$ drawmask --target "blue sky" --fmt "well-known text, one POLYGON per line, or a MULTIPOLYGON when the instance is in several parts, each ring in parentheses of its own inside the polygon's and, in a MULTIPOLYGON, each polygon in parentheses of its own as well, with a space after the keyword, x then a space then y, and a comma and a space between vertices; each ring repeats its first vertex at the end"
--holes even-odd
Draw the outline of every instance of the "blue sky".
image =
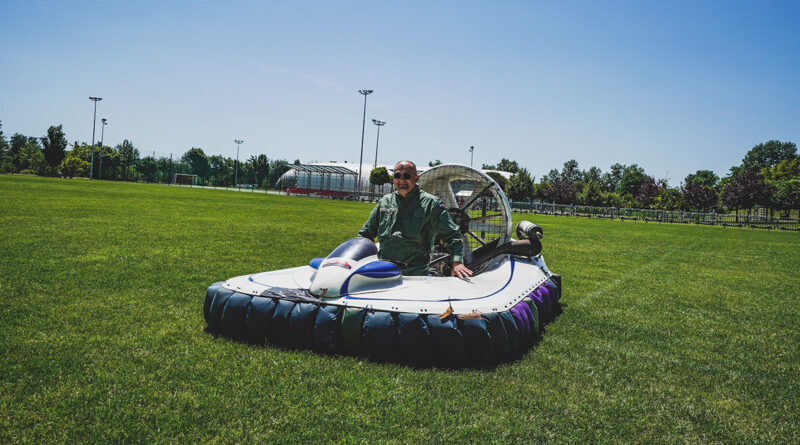
POLYGON ((469 164, 468 146, 475 145, 475 164, 495 163, 503 157, 516 160, 538 177, 574 158, 584 170, 595 164, 605 172, 613 162, 640 164, 648 173, 676 185, 696 169, 710 169, 723 176, 753 145, 773 139, 800 142, 800 1, 722 2, 683 1, 443 2, 148 2, 76 2, 3 0, 0 4, 0 91, 0 116, 5 134, 43 135, 49 125, 62 124, 69 140, 92 141, 92 103, 87 96, 102 96, 97 116, 108 118, 105 145, 114 145, 128 137, 142 153, 181 154, 195 145, 210 153, 235 157, 235 138, 243 139, 240 158, 263 153, 272 158, 359 162, 363 97, 357 91, 365 87, 376 92, 368 97, 364 159, 373 163, 376 133, 370 117, 389 122, 381 131, 379 164, 409 158, 424 165, 432 159, 469 164))

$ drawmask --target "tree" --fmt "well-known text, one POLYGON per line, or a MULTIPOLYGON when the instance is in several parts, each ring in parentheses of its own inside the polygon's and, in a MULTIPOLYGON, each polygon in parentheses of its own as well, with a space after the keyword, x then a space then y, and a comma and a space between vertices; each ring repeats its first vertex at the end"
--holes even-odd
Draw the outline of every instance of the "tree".
POLYGON ((115 150, 119 157, 119 162, 123 180, 132 180, 134 171, 131 167, 135 167, 139 159, 140 153, 128 139, 124 139, 122 143, 117 145, 114 150, 115 150))
POLYGON ((270 160, 265 154, 261 154, 257 157, 251 156, 248 162, 252 165, 256 183, 259 187, 266 188, 265 180, 268 178, 270 169, 270 160))
POLYGON ((369 180, 371 184, 377 186, 381 186, 388 183, 392 183, 393 181, 386 168, 381 166, 376 168, 371 171, 369 180))
POLYGON ((772 201, 774 208, 784 211, 784 216, 788 217, 792 209, 800 209, 800 179, 791 179, 787 180, 782 180, 774 182, 775 192, 772 197, 772 201))
POLYGON ((207 157, 201 148, 193 147, 182 156, 181 160, 189 165, 192 174, 198 175, 199 178, 207 181, 210 172, 209 161, 207 157))
POLYGON ((653 206, 654 208, 664 210, 677 210, 685 207, 680 190, 677 188, 672 188, 667 186, 665 180, 660 180, 659 183, 658 196, 654 199, 653 206))
POLYGON ((11 158, 10 154, 9 145, 3 133, 2 128, 2 121, 0 121, 0 172, 4 172, 11 171, 11 158))
POLYGON ((684 184, 699 184, 704 186, 708 188, 714 188, 719 181, 719 177, 712 171, 708 170, 697 170, 695 173, 687 175, 684 181, 684 184))
POLYGON ((210 168, 209 179, 212 185, 226 187, 233 186, 235 181, 236 170, 236 165, 233 159, 224 157, 220 155, 213 155, 208 158, 210 168))
POLYGON ((37 173, 45 163, 45 159, 40 146, 36 142, 32 143, 28 142, 22 147, 19 154, 19 171, 27 173, 37 173))
POLYGON ((512 200, 521 201, 532 198, 533 194, 533 179, 529 172, 524 168, 520 168, 516 174, 512 175, 508 182, 508 195, 512 200))
POLYGON ((603 198, 601 188, 598 183, 594 181, 586 182, 581 192, 578 196, 578 202, 583 205, 590 206, 601 206, 603 203, 603 198))
POLYGON ((762 174, 766 180, 775 180, 773 181, 781 180, 800 179, 800 157, 796 157, 792 159, 786 159, 771 168, 766 168, 762 169, 762 174))
POLYGON ((507 181, 505 177, 501 174, 495 171, 492 171, 485 173, 494 180, 500 187, 504 192, 506 191, 507 181))
POLYGON ((617 191, 623 194, 635 195, 639 190, 643 183, 648 180, 648 176, 645 174, 644 169, 633 163, 632 165, 624 167, 617 191))
POLYGON ((121 163, 121 156, 119 151, 109 146, 103 145, 95 148, 94 172, 92 177, 97 178, 111 180, 117 180, 119 176, 121 163))
POLYGON ((610 172, 603 174, 601 184, 606 191, 611 192, 615 192, 619 186, 626 168, 628 168, 624 165, 619 163, 614 163, 610 168, 610 172))
POLYGON ((593 182, 597 183, 599 188, 602 181, 602 172, 598 167, 594 166, 587 170, 582 172, 582 182, 586 183, 593 182))
POLYGON ((579 182, 582 178, 582 174, 578 166, 578 162, 572 158, 571 160, 564 162, 561 172, 561 177, 567 181, 573 183, 579 182))
POLYGON ((47 163, 54 171, 66 156, 65 150, 68 144, 67 140, 62 130, 62 125, 52 126, 48 128, 46 136, 40 138, 43 148, 43 154, 47 163))
POLYGON ((693 182, 688 182, 681 186, 681 196, 685 203, 692 209, 703 211, 707 211, 714 208, 716 206, 718 199, 718 194, 713 188, 702 183, 697 181, 693 182))
POLYGON ((791 142, 782 142, 775 140, 770 141, 754 146, 745 156, 742 161, 742 167, 747 168, 755 167, 759 170, 766 168, 771 168, 783 161, 797 158, 797 149, 795 144, 791 142))
POLYGON ((660 188, 653 177, 647 177, 642 182, 634 195, 634 197, 639 207, 646 208, 652 208, 656 197, 658 197, 660 192, 660 188))
POLYGON ((269 181, 271 189, 272 188, 276 187, 278 181, 282 175, 291 169, 291 166, 284 160, 281 159, 277 160, 270 161, 269 181))
POLYGON ((568 181, 563 178, 559 177, 548 184, 543 192, 544 197, 547 201, 559 204, 572 204, 576 202, 577 198, 577 191, 574 184, 568 181))
POLYGON ((502 158, 500 162, 496 165, 496 170, 509 172, 515 174, 519 172, 520 168, 517 162, 502 158))
POLYGON ((520 168, 517 162, 502 158, 500 162, 496 165, 488 164, 482 164, 481 170, 492 170, 505 171, 510 173, 515 174, 520 170, 520 168))
POLYGON ((561 178, 561 175, 557 169, 551 169, 542 179, 543 184, 544 183, 550 183, 557 179, 561 178))
POLYGON ((67 155, 60 164, 59 167, 63 175, 72 178, 76 176, 88 176, 90 164, 77 156, 67 155))
POLYGON ((442 164, 442 161, 438 159, 434 160, 436 161, 429 161, 428 166, 430 167, 434 167, 442 164))
POLYGON ((742 208, 747 209, 749 214, 753 206, 758 205, 766 206, 770 204, 770 200, 774 192, 774 187, 766 183, 763 177, 760 173, 758 167, 750 167, 741 172, 739 175, 733 177, 724 187, 721 196, 723 204, 729 207, 737 209, 742 208))
POLYGON ((22 161, 21 157, 23 148, 27 145, 33 145, 38 146, 39 142, 37 138, 25 136, 16 132, 10 139, 9 144, 9 151, 11 158, 12 168, 12 172, 16 172, 20 171, 25 167, 21 167, 22 161))
POLYGON ((148 156, 141 159, 137 166, 138 171, 144 181, 149 182, 157 182, 158 164, 153 156, 148 156))

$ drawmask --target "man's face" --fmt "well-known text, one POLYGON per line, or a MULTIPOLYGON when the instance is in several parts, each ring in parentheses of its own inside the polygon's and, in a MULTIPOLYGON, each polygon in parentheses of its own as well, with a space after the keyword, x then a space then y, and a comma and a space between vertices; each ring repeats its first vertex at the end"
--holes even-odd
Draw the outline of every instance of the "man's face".
POLYGON ((415 167, 409 163, 402 162, 395 165, 393 175, 394 173, 394 182, 395 188, 403 197, 414 188, 419 178, 415 167))

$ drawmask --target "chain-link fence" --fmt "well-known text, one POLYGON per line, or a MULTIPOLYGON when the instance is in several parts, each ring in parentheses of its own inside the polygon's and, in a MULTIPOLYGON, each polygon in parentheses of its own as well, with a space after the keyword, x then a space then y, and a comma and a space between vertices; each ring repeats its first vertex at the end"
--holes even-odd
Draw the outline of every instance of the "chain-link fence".
POLYGON ((752 215, 708 213, 684 211, 674 211, 645 209, 584 206, 580 205, 567 205, 538 202, 528 203, 515 201, 512 205, 512 212, 593 218, 598 218, 680 224, 717 225, 725 227, 744 227, 796 231, 800 231, 800 218, 776 217, 756 214, 752 215))

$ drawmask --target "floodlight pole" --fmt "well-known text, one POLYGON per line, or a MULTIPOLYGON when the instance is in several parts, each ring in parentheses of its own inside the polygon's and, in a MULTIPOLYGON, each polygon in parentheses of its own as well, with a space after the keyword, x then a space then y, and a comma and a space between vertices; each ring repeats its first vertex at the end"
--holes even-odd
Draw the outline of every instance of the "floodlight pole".
POLYGON ((240 144, 244 142, 243 140, 236 139, 235 142, 237 145, 236 165, 235 166, 235 187, 238 191, 238 168, 239 148, 240 144))
POLYGON ((103 99, 99 97, 89 97, 90 100, 94 101, 94 107, 93 126, 92 145, 92 149, 90 169, 90 180, 93 179, 93 171, 94 151, 95 137, 96 115, 96 108, 98 100, 99 101, 103 99))
POLYGON ((103 158, 102 157, 103 153, 104 129, 107 124, 107 119, 102 117, 101 121, 103 125, 101 128, 101 132, 100 153, 100 158, 99 169, 98 180, 102 180, 102 162, 103 158))
POLYGON ((379 142, 380 128, 386 124, 386 122, 384 121, 380 121, 372 118, 372 122, 378 127, 377 133, 376 144, 375 163, 374 161, 373 171, 376 167, 377 169, 378 146, 379 142))
POLYGON ((367 95, 373 93, 373 90, 363 89, 358 92, 364 96, 364 106, 362 120, 362 131, 361 146, 359 166, 359 174, 356 183, 356 188, 358 193, 362 192, 361 191, 361 186, 363 155, 364 136, 365 130, 365 119, 366 111, 367 95))
POLYGON ((473 165, 473 158, 474 146, 470 146, 469 151, 471 156, 470 167, 474 166, 473 165))

